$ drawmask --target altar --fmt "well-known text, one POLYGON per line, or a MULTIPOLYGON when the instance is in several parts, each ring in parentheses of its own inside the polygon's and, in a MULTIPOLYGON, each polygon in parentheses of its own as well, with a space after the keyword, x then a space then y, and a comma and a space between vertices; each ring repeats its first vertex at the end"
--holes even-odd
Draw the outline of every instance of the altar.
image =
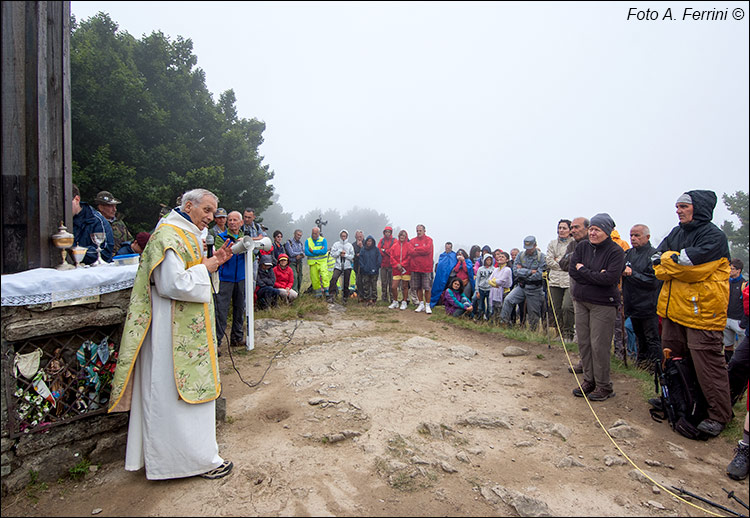
POLYGON ((39 268, 0 276, 2 322, 0 326, 2 334, 3 430, 13 439, 106 412, 111 378, 117 358, 122 330, 138 265, 109 265, 67 269, 39 268))

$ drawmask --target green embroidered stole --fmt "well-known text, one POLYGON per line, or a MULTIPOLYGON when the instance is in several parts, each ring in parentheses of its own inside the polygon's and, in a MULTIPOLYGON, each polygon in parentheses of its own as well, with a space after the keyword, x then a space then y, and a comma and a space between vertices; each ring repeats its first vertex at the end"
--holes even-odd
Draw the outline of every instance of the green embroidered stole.
MULTIPOLYGON (((152 235, 142 255, 132 289, 130 303, 123 330, 117 365, 113 379, 110 411, 129 411, 132 392, 130 384, 136 359, 152 322, 151 287, 151 277, 154 270, 164 260, 167 250, 171 249, 184 261, 186 270, 202 262, 202 246, 194 235, 168 223, 163 223, 152 235)), ((209 303, 201 303, 172 300, 172 340, 175 382, 180 398, 188 403, 201 403, 215 400, 220 394, 221 390, 214 323, 214 305, 212 297, 209 303)))

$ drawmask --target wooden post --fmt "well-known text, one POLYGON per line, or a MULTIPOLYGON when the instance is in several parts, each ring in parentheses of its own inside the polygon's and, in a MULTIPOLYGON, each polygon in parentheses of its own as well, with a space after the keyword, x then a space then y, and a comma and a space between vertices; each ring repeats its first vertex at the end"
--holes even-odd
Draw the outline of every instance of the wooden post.
POLYGON ((71 193, 72 177, 70 118, 70 66, 69 57, 70 1, 39 1, 35 2, 3 2, 0 11, 2 19, 2 187, 1 204, 2 226, 0 268, 4 274, 58 264, 61 252, 51 243, 50 236, 56 232, 62 220, 72 233, 71 193))

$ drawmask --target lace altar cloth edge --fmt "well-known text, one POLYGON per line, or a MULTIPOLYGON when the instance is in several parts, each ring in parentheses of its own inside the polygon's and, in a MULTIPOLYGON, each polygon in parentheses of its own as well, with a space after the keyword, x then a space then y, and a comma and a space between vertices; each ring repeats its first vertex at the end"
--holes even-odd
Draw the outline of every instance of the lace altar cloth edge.
POLYGON ((87 296, 99 295, 131 288, 138 268, 138 264, 132 265, 118 266, 112 265, 81 268, 61 271, 53 268, 39 268, 13 274, 0 275, 1 306, 22 306, 69 300, 87 296))

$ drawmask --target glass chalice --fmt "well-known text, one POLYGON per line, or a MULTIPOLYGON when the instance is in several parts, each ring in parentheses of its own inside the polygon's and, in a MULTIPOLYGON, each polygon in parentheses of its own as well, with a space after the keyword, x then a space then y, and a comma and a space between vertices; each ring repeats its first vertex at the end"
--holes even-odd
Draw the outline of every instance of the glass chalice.
POLYGON ((85 247, 78 246, 71 248, 72 255, 76 264, 76 268, 83 268, 82 262, 88 250, 89 249, 85 247))
POLYGON ((101 258, 101 249, 100 245, 104 243, 106 239, 106 232, 92 232, 90 235, 92 242, 97 245, 97 260, 90 266, 99 266, 108 264, 101 258))

